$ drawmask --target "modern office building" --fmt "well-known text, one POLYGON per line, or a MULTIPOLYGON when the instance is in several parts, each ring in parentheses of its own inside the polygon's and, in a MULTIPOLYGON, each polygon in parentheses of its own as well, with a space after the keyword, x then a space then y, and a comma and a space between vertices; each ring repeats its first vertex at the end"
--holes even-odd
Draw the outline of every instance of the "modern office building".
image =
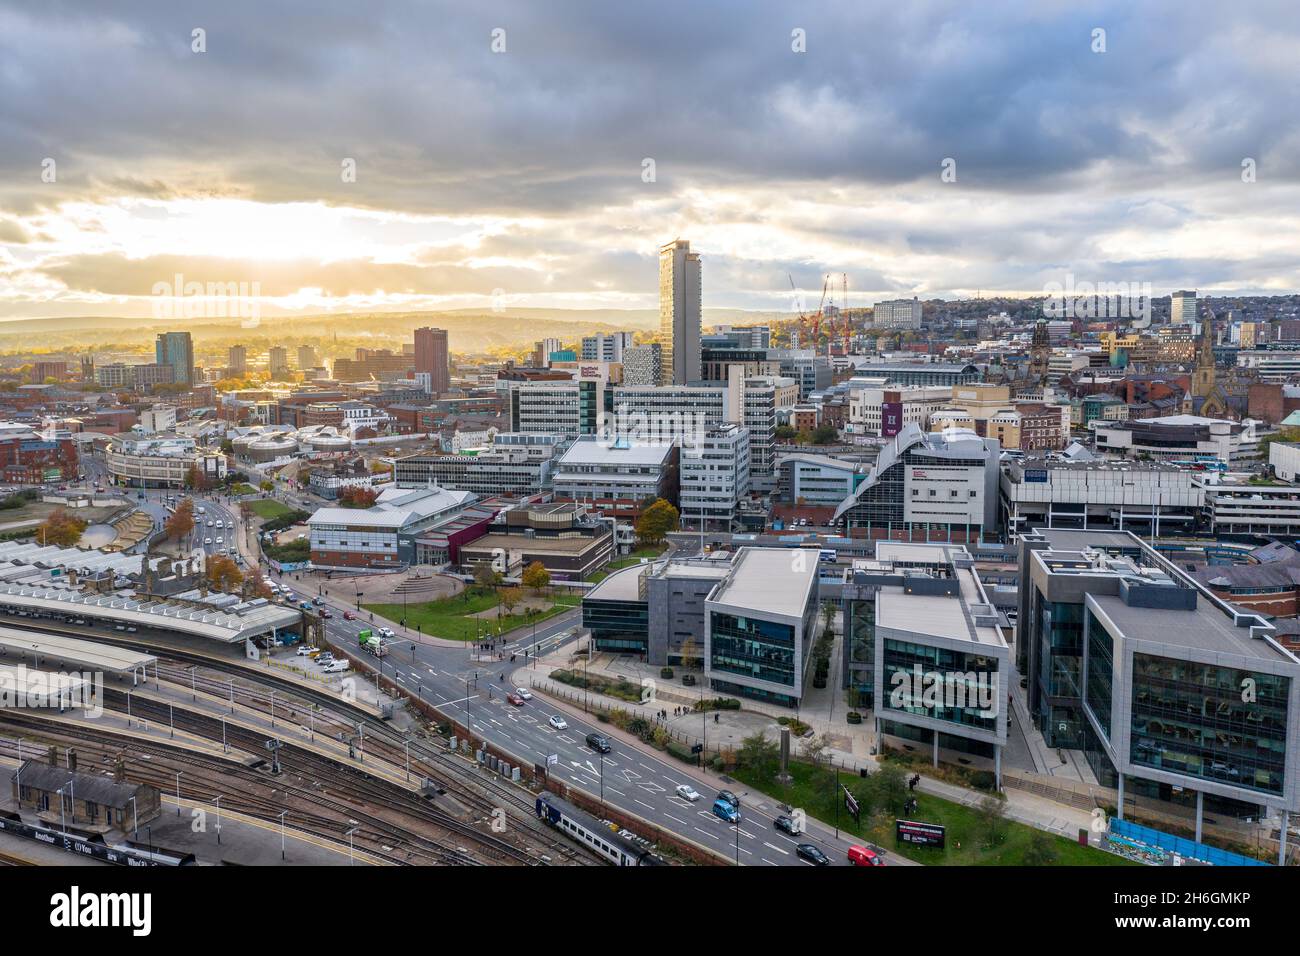
POLYGON ((315 368, 319 365, 320 359, 315 347, 308 345, 300 345, 297 349, 297 363, 299 370, 304 372, 315 368))
POLYGON ((1178 291, 1171 294, 1170 303, 1170 326, 1196 326, 1198 321, 1197 304, 1197 295, 1195 291, 1178 291))
POLYGON ((852 495, 859 483, 867 477, 867 470, 861 463, 839 459, 826 455, 797 453, 778 456, 776 469, 778 482, 777 495, 779 500, 791 504, 824 507, 836 507, 852 495))
POLYGON ((509 383, 510 428, 512 432, 551 434, 561 434, 571 438, 596 434, 605 402, 605 391, 598 381, 526 381, 509 383))
POLYGON ((342 570, 394 570, 413 563, 416 557, 416 539, 460 515, 478 499, 474 493, 435 488, 417 489, 388 488, 381 492, 374 506, 368 509, 325 507, 317 509, 308 520, 311 562, 315 567, 342 570))
POLYGON ((615 332, 607 334, 601 333, 582 337, 581 350, 581 361, 597 361, 613 363, 622 363, 625 350, 632 347, 634 343, 634 332, 615 332))
POLYGON ((628 347, 623 350, 623 383, 629 386, 658 386, 663 384, 663 368, 662 347, 657 343, 628 347))
POLYGON ((686 240, 674 240, 659 249, 660 342, 662 350, 662 382, 681 385, 700 380, 701 375, 701 348, 700 344, 702 285, 700 256, 690 251, 690 243, 686 240))
POLYGON ((682 447, 680 458, 680 496, 679 509, 682 526, 684 530, 732 530, 739 516, 740 503, 748 496, 750 485, 750 454, 748 429, 731 423, 708 428, 689 445, 682 447))
POLYGON ((119 434, 112 439, 105 453, 104 459, 108 473, 115 484, 143 488, 183 488, 193 469, 210 482, 218 482, 225 478, 227 470, 227 457, 218 451, 200 448, 193 438, 171 434, 153 434, 145 436, 133 434, 119 434))
POLYGON ((1167 460, 1191 462, 1202 457, 1216 458, 1228 464, 1258 457, 1258 440, 1251 421, 1240 422, 1190 415, 1175 415, 1156 418, 1094 423, 1096 452, 1109 458, 1136 458, 1140 456, 1156 460, 1167 460))
POLYGON ((429 377, 429 392, 436 396, 449 391, 450 385, 448 334, 446 330, 429 327, 421 327, 414 330, 414 369, 417 374, 423 373, 429 377))
POLYGON ((584 503, 605 516, 633 522, 648 505, 659 497, 676 505, 679 499, 680 468, 679 448, 675 442, 634 442, 623 439, 605 441, 593 436, 581 436, 569 446, 556 466, 553 478, 555 500, 584 503))
POLYGON ((247 350, 245 346, 239 345, 229 347, 228 354, 228 371, 231 376, 241 376, 247 369, 247 350))
POLYGON ((482 497, 523 496, 536 494, 550 488, 559 451, 568 442, 562 435, 533 433, 497 433, 488 449, 449 454, 406 456, 395 460, 395 483, 400 488, 442 487, 449 490, 470 491, 482 497))
POLYGON ((998 519, 998 482, 1000 449, 996 440, 977 437, 973 432, 925 433, 915 425, 908 425, 882 448, 869 476, 837 508, 832 521, 843 524, 848 536, 971 542, 1000 534, 998 519))
POLYGON ((1194 531, 1206 498, 1195 471, 1157 462, 1068 461, 1059 459, 1027 458, 1005 463, 1000 477, 1000 509, 1003 522, 1011 535, 1032 527, 1132 530, 1145 535, 1194 531))
POLYGON ((1017 653, 1028 658, 1020 669, 1030 677, 1031 702, 1050 745, 1082 748, 1100 784, 1118 790, 1117 815, 1124 817, 1127 793, 1180 805, 1194 814, 1198 840, 1206 811, 1221 817, 1280 817, 1284 834, 1289 813, 1300 809, 1300 773, 1295 756, 1300 735, 1300 661, 1276 640, 1273 627, 1263 617, 1228 604, 1132 534, 1050 530, 1022 538, 1022 585, 1020 621, 1026 632, 1017 653))
POLYGON ((963 546, 880 541, 873 559, 855 561, 845 575, 842 595, 845 605, 844 686, 857 691, 860 706, 874 706, 878 732, 895 746, 928 745, 936 766, 942 749, 988 758, 1000 789, 1001 755, 1007 739, 1007 702, 1011 670, 1010 647, 1000 625, 1001 615, 989 600, 969 552, 963 546))
POLYGON ((172 382, 179 384, 195 384, 193 347, 191 335, 188 331, 159 333, 156 338, 156 364, 172 367, 172 382))
POLYGON ((857 375, 884 378, 889 385, 901 385, 956 386, 980 381, 981 373, 979 367, 973 364, 934 362, 895 363, 891 362, 872 362, 858 366, 857 375))
POLYGON ((877 330, 918 330, 922 325, 922 305, 915 296, 912 300, 903 299, 882 301, 873 306, 873 328, 877 330))
POLYGON ((854 387, 850 392, 847 432, 871 436, 894 437, 907 425, 914 424, 926 431, 930 430, 931 415, 951 402, 953 389, 948 386, 854 387))
POLYGON ((745 548, 737 550, 728 575, 713 588, 705 602, 705 676, 708 687, 717 694, 741 696, 795 708, 802 698, 805 668, 818 624, 820 562, 787 549, 745 548))

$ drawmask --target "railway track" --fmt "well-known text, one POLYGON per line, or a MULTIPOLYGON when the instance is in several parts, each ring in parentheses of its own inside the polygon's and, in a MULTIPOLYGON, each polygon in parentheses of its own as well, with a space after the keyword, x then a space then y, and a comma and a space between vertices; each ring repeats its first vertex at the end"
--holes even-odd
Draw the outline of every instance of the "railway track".
POLYGON ((220 795, 222 807, 274 822, 285 809, 296 830, 336 842, 347 827, 357 826, 354 843, 376 856, 397 864, 483 865, 492 863, 535 864, 540 860, 519 848, 431 807, 421 807, 419 798, 411 795, 414 810, 366 779, 349 781, 347 773, 308 777, 313 768, 288 765, 282 756, 283 773, 273 776, 261 770, 210 758, 161 742, 146 742, 101 728, 69 727, 36 712, 8 712, 0 716, 0 723, 41 732, 44 740, 77 747, 80 753, 93 749, 102 766, 110 766, 120 752, 149 758, 133 762, 129 777, 156 787, 164 793, 174 793, 179 768, 182 796, 198 802, 213 803, 213 795, 220 795))
POLYGON ((248 667, 239 660, 226 660, 151 642, 117 632, 103 633, 85 628, 65 628, 51 621, 34 625, 11 620, 7 625, 54 632, 153 653, 159 658, 156 677, 183 688, 201 689, 214 696, 223 696, 231 692, 231 683, 190 668, 200 668, 231 675, 236 702, 269 713, 271 707, 302 710, 315 706, 316 719, 323 719, 322 728, 352 734, 358 725, 364 726, 365 745, 377 753, 404 755, 408 745, 413 761, 422 761, 423 773, 434 787, 489 819, 502 808, 512 812, 509 817, 511 826, 528 832, 533 840, 548 847, 550 859, 582 864, 599 864, 603 862, 584 848, 560 836, 536 818, 532 796, 511 784, 466 765, 462 759, 417 738, 407 738, 365 708, 357 706, 326 690, 311 687, 269 671, 248 667), (253 689, 240 681, 250 683, 267 690, 253 689))

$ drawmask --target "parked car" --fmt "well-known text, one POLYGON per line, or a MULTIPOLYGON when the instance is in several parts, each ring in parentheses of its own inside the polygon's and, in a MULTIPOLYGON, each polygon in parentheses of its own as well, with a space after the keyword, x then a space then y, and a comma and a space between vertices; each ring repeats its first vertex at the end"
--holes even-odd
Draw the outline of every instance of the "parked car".
POLYGON ((830 860, 819 848, 812 844, 799 844, 796 848, 796 853, 798 857, 811 863, 817 866, 825 866, 830 865, 830 860))
POLYGON ((688 785, 682 784, 677 787, 675 792, 680 798, 693 803, 698 801, 701 796, 695 789, 688 785))
POLYGON ((297 656, 308 656, 317 651, 316 647, 309 645, 303 645, 298 648, 296 652, 297 656))
POLYGON ((340 658, 331 662, 324 670, 325 673, 341 673, 350 670, 350 662, 346 659, 340 658))
POLYGON ((561 715, 554 715, 549 718, 549 725, 558 730, 562 730, 567 729, 568 725, 566 720, 561 715))

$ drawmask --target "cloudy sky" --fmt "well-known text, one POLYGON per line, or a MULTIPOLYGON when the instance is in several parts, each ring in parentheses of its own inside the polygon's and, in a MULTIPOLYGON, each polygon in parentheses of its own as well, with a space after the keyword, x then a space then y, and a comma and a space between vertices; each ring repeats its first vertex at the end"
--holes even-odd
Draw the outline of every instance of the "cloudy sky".
POLYGON ((750 0, 363 2, 0 2, 0 316, 148 315, 153 290, 179 273, 188 281, 256 283, 268 310, 459 308, 489 304, 581 308, 654 306, 657 245, 683 236, 704 256, 705 306, 790 308, 790 275, 816 306, 825 272, 848 273, 851 305, 899 295, 962 297, 982 292, 1039 293, 1051 282, 1149 282, 1156 296, 1177 288, 1266 293, 1300 289, 1300 15, 1292 0, 1113 3, 825 0, 773 3, 750 0), (945 159, 954 161, 955 182, 942 181, 945 159), (1243 182, 1243 160, 1253 160, 1254 182, 1243 182))

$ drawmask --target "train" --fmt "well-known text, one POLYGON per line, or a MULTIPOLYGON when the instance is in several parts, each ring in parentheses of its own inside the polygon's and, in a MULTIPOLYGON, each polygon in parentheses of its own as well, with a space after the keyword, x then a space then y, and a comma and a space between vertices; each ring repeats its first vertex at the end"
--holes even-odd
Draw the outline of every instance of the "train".
POLYGON ((647 847, 623 836, 584 811, 550 793, 545 793, 537 797, 535 808, 537 816, 618 867, 664 865, 664 860, 647 847))

